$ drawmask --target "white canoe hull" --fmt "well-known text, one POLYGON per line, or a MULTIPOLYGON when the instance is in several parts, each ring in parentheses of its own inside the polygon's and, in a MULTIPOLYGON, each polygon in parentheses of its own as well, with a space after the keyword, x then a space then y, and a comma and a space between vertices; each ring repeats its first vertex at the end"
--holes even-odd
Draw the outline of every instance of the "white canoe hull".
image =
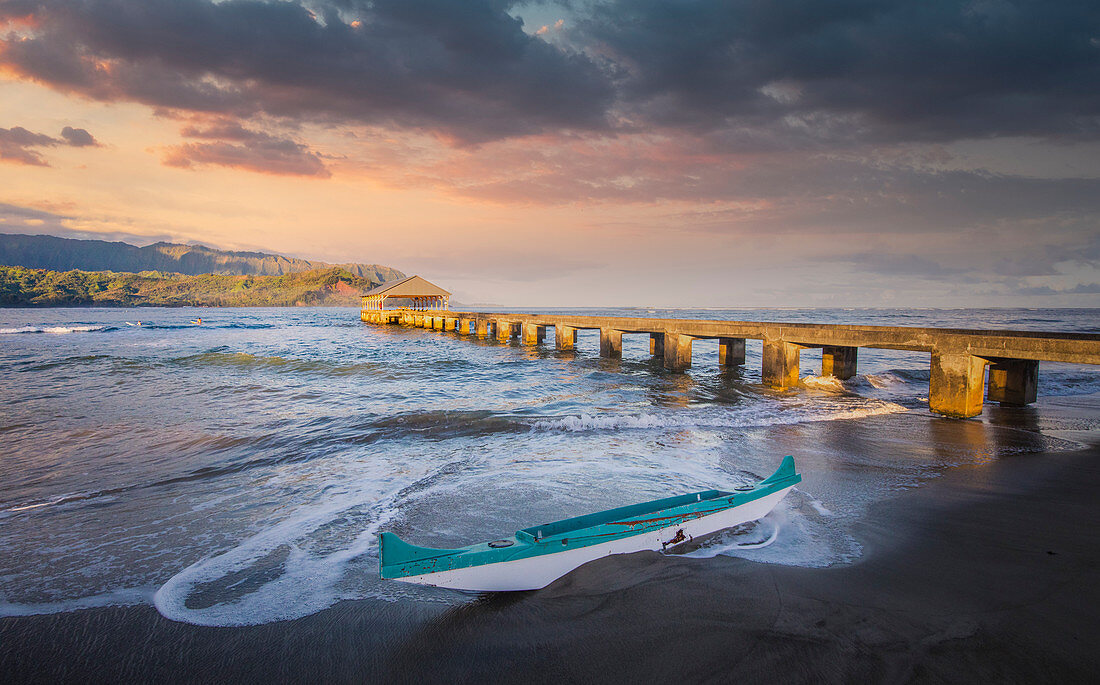
POLYGON ((403 582, 470 591, 518 591, 539 589, 587 562, 610 555, 649 550, 662 550, 698 537, 761 518, 768 514, 793 486, 791 486, 742 505, 664 528, 585 547, 514 560, 393 579, 403 582), (683 531, 684 538, 676 539, 679 531, 683 531))

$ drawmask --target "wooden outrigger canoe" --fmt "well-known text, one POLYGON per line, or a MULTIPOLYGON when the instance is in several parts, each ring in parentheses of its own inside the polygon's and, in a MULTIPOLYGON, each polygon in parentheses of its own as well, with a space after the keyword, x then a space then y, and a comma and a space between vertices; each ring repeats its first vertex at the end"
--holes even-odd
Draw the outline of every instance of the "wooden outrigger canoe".
POLYGON ((389 531, 380 534, 380 574, 382 578, 424 585, 476 591, 514 591, 539 589, 583 564, 608 555, 648 550, 666 550, 706 534, 758 519, 768 514, 789 490, 801 481, 791 456, 785 456, 774 474, 754 485, 736 488, 733 492, 709 490, 622 507, 518 530, 513 537, 456 549, 441 549, 413 546, 389 531))

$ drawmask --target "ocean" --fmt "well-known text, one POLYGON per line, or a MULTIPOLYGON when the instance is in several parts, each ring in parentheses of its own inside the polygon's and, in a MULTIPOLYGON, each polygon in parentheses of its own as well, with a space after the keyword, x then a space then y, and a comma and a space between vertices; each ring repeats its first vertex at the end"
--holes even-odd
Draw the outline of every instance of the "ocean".
MULTIPOLYGON (((539 347, 483 341, 450 333, 362 324, 353 308, 237 309, 79 309, 0 309, 0 617, 58 613, 99 606, 150 605, 173 621, 210 626, 246 626, 299 618, 351 599, 382 615, 408 603, 455 607, 471 600, 461 593, 378 580, 377 534, 386 529, 419 546, 458 546, 508 535, 522 527, 662 496, 709 488, 727 489, 769 474, 785 454, 793 454, 805 480, 765 519, 697 543, 681 554, 698 558, 733 556, 784 566, 827 567, 852 563, 864 554, 855 529, 874 505, 956 468, 1021 453, 1075 449, 1078 445, 1055 426, 1030 424, 1028 408, 999 418, 995 407, 968 423, 935 418, 927 411, 928 355, 860 349, 858 376, 845 382, 820 377, 820 352, 803 351, 800 388, 774 392, 760 384, 760 343, 749 340, 745 366, 720 370, 716 341, 696 341, 690 371, 670 374, 648 354, 648 336, 624 335, 622 360, 600 359, 597 331, 581 331, 576 352, 555 352, 552 335, 539 347)), ((732 310, 599 309, 584 314, 1092 332, 1100 331, 1100 310, 778 309, 732 310)), ((1038 385, 1042 398, 1100 393, 1100 368, 1043 362, 1038 385)))

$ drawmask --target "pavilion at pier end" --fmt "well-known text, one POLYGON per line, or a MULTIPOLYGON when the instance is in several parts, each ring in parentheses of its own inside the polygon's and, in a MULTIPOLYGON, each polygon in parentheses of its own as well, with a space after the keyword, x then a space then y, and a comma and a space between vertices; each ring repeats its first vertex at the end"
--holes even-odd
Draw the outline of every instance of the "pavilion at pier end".
POLYGON ((417 275, 412 275, 404 278, 384 283, 363 294, 362 299, 362 311, 386 312, 388 304, 391 311, 409 310, 414 311, 440 310, 445 311, 449 309, 449 300, 451 293, 417 275))

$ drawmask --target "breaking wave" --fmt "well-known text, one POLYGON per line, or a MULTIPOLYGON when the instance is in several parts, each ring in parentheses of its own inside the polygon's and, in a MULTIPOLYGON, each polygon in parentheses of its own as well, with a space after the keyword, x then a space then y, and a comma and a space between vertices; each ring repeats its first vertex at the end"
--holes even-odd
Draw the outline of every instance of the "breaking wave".
POLYGON ((104 325, 69 325, 65 326, 24 326, 12 328, 0 328, 0 334, 63 334, 89 332, 103 332, 107 331, 118 330, 116 327, 104 325))
POLYGON ((767 409, 732 410, 660 414, 646 413, 629 415, 611 414, 583 414, 534 421, 531 430, 580 432, 605 430, 715 428, 744 428, 794 424, 810 422, 853 419, 909 411, 906 407, 888 401, 870 400, 858 407, 825 409, 820 408, 804 409, 786 407, 767 409))

